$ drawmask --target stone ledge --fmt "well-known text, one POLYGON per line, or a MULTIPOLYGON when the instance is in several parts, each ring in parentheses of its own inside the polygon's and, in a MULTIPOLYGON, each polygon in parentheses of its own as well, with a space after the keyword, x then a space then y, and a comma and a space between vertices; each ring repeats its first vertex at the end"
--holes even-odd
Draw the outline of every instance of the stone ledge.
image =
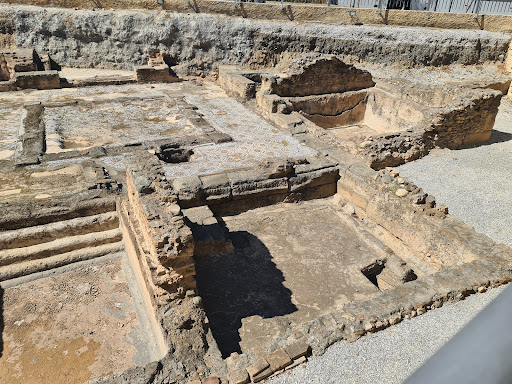
POLYGON ((61 88, 60 79, 59 75, 57 71, 36 71, 32 72, 20 72, 16 73, 15 78, 15 82, 17 87, 24 89, 56 89, 61 88))

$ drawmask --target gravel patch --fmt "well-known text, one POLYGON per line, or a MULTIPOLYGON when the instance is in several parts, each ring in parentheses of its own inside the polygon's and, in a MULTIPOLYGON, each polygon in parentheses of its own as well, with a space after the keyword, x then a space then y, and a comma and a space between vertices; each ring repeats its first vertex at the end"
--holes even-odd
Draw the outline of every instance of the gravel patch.
POLYGON ((303 383, 314 384, 347 383, 362 384, 367 383, 376 384, 401 383, 437 351, 479 312, 502 292, 506 288, 502 286, 485 293, 471 296, 460 302, 446 304, 442 307, 410 320, 406 320, 399 324, 377 333, 366 336, 353 343, 349 343, 345 341, 339 342, 330 347, 323 356, 314 358, 306 364, 284 373, 267 382, 274 384, 294 384, 303 383))
POLYGON ((508 98, 504 97, 497 117, 491 141, 487 144, 459 150, 435 149, 427 157, 404 165, 397 168, 401 176, 410 180, 424 189, 428 193, 435 196, 437 201, 448 206, 451 214, 474 227, 476 231, 487 235, 497 242, 512 246, 512 196, 510 192, 512 188, 512 164, 509 160, 512 154, 512 105, 508 98))

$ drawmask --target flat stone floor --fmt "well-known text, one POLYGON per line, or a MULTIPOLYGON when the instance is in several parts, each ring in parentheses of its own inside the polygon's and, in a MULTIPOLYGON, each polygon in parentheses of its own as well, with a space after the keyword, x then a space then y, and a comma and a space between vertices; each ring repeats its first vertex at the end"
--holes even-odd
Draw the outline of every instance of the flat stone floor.
MULTIPOLYGON (((186 163, 166 165, 165 170, 169 178, 181 177, 196 174, 205 174, 221 172, 228 169, 252 167, 264 161, 277 158, 301 158, 317 155, 316 151, 306 147, 292 137, 281 132, 274 126, 249 109, 228 96, 221 88, 208 81, 184 81, 170 84, 133 84, 61 89, 57 90, 5 92, 0 93, 0 157, 11 159, 19 143, 18 130, 21 124, 23 104, 34 102, 62 102, 77 101, 98 103, 96 107, 80 108, 69 106, 51 107, 45 113, 45 121, 48 127, 48 133, 62 135, 69 149, 86 147, 92 145, 133 142, 198 133, 195 123, 181 116, 179 111, 166 111, 162 104, 162 98, 167 97, 173 98, 180 97, 196 108, 196 112, 212 127, 231 136, 234 142, 218 144, 206 144, 195 147, 193 160, 186 163), (128 108, 114 101, 122 97, 143 98, 146 102, 128 102, 128 108), (140 124, 126 124, 133 119, 140 124), (93 127, 96 135, 89 134, 93 127)), ((123 171, 125 155, 101 157, 97 161, 112 169, 123 171)), ((48 165, 61 166, 79 162, 90 158, 79 158, 50 161, 48 165)))
POLYGON ((370 297, 379 291, 360 270, 384 255, 350 224, 352 218, 341 212, 334 198, 304 202, 300 204, 283 204, 252 210, 233 216, 223 217, 235 250, 234 253, 202 257, 195 261, 199 293, 204 300, 204 306, 210 320, 212 331, 224 356, 236 351, 261 354, 271 352, 273 335, 283 335, 290 326, 334 310, 351 301, 370 297))
POLYGON ((157 348, 144 316, 135 286, 129 287, 128 281, 133 281, 123 262, 124 254, 118 254, 69 267, 64 267, 47 274, 36 280, 3 282, 0 288, 0 314, 3 318, 4 325, 0 332, 0 381, 4 384, 24 383, 29 384, 83 383, 90 379, 103 376, 158 359, 157 348))
POLYGON ((61 143, 61 147, 52 152, 103 145, 122 145, 187 135, 199 136, 203 134, 202 129, 193 123, 180 104, 181 98, 170 98, 163 96, 142 98, 134 97, 113 98, 107 101, 84 104, 75 104, 57 107, 45 108, 43 115, 46 133, 48 154, 50 146, 48 141, 57 137, 61 143))
POLYGON ((0 169, 0 203, 8 202, 41 200, 50 198, 59 199, 57 198, 78 194, 86 189, 86 182, 82 165, 75 162, 54 167, 37 165, 23 168, 12 171, 8 169, 0 169))
POLYGON ((253 167, 263 161, 279 158, 301 158, 309 156, 316 156, 317 152, 301 144, 291 136, 283 133, 260 116, 228 96, 221 88, 210 82, 204 81, 201 88, 197 88, 197 92, 191 92, 185 95, 185 101, 198 107, 198 112, 202 114, 204 119, 216 129, 229 135, 233 138, 233 142, 216 145, 206 145, 194 148, 195 158, 192 162, 166 166, 166 175, 170 178, 181 177, 196 174, 207 174, 216 173, 235 168, 253 167))

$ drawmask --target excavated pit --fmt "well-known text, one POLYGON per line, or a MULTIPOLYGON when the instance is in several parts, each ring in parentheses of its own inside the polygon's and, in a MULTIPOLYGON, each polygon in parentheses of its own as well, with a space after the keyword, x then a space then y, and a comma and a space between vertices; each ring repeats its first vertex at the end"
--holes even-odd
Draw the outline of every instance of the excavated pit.
MULTIPOLYGON (((264 102, 243 106, 213 83, 185 81, 171 84, 94 85, 87 88, 3 93, 5 122, 15 121, 21 131, 4 122, 4 131, 19 141, 21 147, 3 163, 9 166, 1 174, 0 201, 6 213, 1 224, 0 276, 3 292, 1 371, 14 383, 21 378, 27 382, 63 381, 81 383, 93 378, 105 383, 132 375, 149 375, 155 361, 162 361, 161 374, 190 379, 216 375, 220 377, 249 375, 256 382, 285 367, 300 364, 308 355, 321 353, 331 340, 352 339, 388 326, 480 286, 498 285, 507 275, 501 268, 509 253, 451 216, 420 188, 389 171, 376 172, 350 152, 322 142, 310 134, 299 137, 261 118, 258 109, 264 102), (270 366, 255 374, 251 367, 264 357, 270 366), (495 261, 494 270, 479 266, 491 254, 495 261), (121 123, 124 133, 117 138, 111 132, 121 123), (36 301, 28 294, 36 289, 41 292, 36 301), (417 295, 427 284, 430 289, 425 296, 417 295), (46 333, 43 345, 38 335, 46 333), (55 331, 65 326, 66 334, 55 331)), ((320 128, 324 131, 348 130, 337 125, 367 119, 371 111, 383 109, 372 98, 386 93, 365 74, 366 87, 359 84, 341 93, 277 97, 306 115, 336 114, 336 128, 320 128), (351 104, 350 112, 338 112, 351 104)), ((256 91, 263 95, 265 76, 254 78, 263 82, 256 91)), ((296 81, 286 85, 290 95, 296 81)), ((414 118, 411 113, 395 118, 414 118)))
MULTIPOLYGON (((398 73, 386 77, 373 63, 426 64, 503 62, 510 37, 485 32, 465 33, 464 44, 454 44, 461 34, 435 31, 421 43, 409 41, 425 32, 407 28, 398 36, 393 28, 332 27, 283 25, 278 33, 266 22, 197 15, 96 11, 102 19, 89 12, 86 24, 80 11, 49 9, 46 13, 0 6, 0 17, 15 20, 9 38, 17 42, 28 40, 68 64, 135 69, 135 73, 90 69, 86 71, 60 67, 47 55, 36 56, 33 50, 3 52, 0 58, 0 245, 0 375, 6 383, 56 382, 96 384, 194 382, 259 382, 323 353, 334 341, 356 339, 464 297, 510 281, 511 248, 496 243, 448 213, 448 208, 388 167, 426 156, 433 147, 459 148, 488 142, 500 100, 510 85, 509 75, 498 73, 474 83, 465 77, 441 80, 447 71, 436 70, 420 82, 398 73), (106 27, 123 21, 127 14, 131 22, 121 39, 117 28, 106 27), (67 33, 49 31, 41 20, 51 20, 67 33), (64 54, 56 44, 80 47, 64 54), (178 79, 175 74, 203 74, 195 78, 178 79), (327 37, 313 54, 319 33, 327 37)), ((477 66, 471 70, 478 75, 486 71, 477 66)))
POLYGON ((227 239, 233 244, 233 251, 217 254, 201 255, 196 258, 196 269, 199 293, 204 300, 205 311, 210 320, 212 332, 224 357, 228 357, 234 352, 255 355, 264 355, 272 342, 267 335, 283 336, 288 328, 340 308, 347 303, 372 297, 378 292, 415 279, 414 273, 400 257, 369 233, 358 228, 356 220, 348 215, 331 199, 292 204, 282 204, 249 211, 233 216, 225 216, 219 219, 225 226, 227 239), (380 271, 379 286, 371 281, 368 265, 381 265, 380 271))

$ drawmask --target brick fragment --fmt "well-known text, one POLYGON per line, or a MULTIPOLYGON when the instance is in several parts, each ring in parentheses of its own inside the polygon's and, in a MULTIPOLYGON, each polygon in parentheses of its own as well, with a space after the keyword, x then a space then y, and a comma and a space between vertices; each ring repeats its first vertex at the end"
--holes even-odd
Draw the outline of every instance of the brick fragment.
POLYGON ((302 340, 299 340, 285 347, 286 352, 290 358, 290 359, 295 360, 301 357, 306 355, 309 351, 309 345, 307 344, 302 340))
POLYGON ((253 378, 260 373, 266 369, 269 368, 269 364, 265 359, 261 358, 260 358, 252 364, 248 367, 247 366, 247 371, 251 377, 252 378, 253 378))
POLYGON ((281 348, 268 355, 266 359, 270 366, 270 369, 274 372, 278 371, 284 368, 292 363, 292 359, 289 356, 285 351, 285 350, 281 348))
POLYGON ((252 377, 253 382, 256 383, 263 380, 267 378, 273 374, 273 372, 269 367, 267 368, 255 376, 252 377))

